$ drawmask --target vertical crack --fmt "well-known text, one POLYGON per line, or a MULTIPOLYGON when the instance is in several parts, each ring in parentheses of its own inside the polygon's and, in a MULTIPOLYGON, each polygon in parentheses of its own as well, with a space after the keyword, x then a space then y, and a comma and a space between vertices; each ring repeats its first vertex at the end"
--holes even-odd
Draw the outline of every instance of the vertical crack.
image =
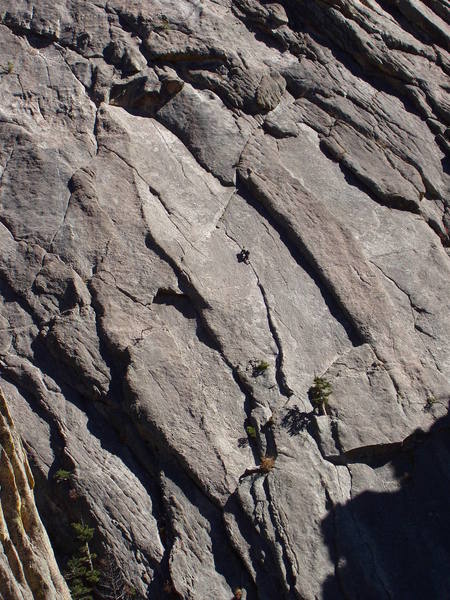
MULTIPOLYGON (((271 309, 264 286, 261 282, 257 272, 250 259, 248 259, 248 263, 252 270, 256 279, 257 285, 260 291, 266 311, 267 319, 269 330, 277 348, 277 354, 275 362, 275 376, 280 393, 283 396, 288 397, 292 396, 294 392, 289 386, 287 382, 287 378, 283 368, 284 360, 284 354, 281 339, 273 318, 271 309)), ((224 227, 223 231, 228 238, 235 243, 238 249, 241 250, 241 247, 237 240, 231 236, 224 227)))

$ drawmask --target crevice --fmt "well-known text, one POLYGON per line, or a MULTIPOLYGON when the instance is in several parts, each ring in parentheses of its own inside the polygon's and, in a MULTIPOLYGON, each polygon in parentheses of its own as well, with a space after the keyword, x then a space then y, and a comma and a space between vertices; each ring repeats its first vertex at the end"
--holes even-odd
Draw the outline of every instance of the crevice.
MULTIPOLYGON (((207 523, 206 529, 211 541, 211 546, 209 550, 214 558, 216 572, 221 574, 231 589, 238 587, 245 587, 250 594, 250 598, 255 597, 251 577, 244 562, 229 539, 223 519, 223 508, 216 505, 205 493, 195 480, 191 478, 189 472, 182 470, 180 474, 178 462, 168 462, 163 469, 164 475, 180 489, 186 500, 198 510, 201 516, 207 523)), ((172 522, 171 505, 164 498, 167 520, 172 522)), ((154 587, 150 586, 149 592, 158 590, 157 581, 154 587)), ((172 527, 172 537, 175 538, 176 534, 172 527)), ((170 559, 170 553, 167 554, 167 563, 170 559)))
POLYGON ((63 227, 69 210, 72 196, 72 194, 74 191, 71 187, 72 177, 69 181, 68 187, 69 191, 69 195, 65 209, 61 221, 60 225, 57 227, 55 232, 48 243, 48 247, 52 249, 54 241, 59 233, 63 227))
MULTIPOLYGON (((320 148, 325 155, 334 162, 337 162, 347 182, 361 190, 369 196, 373 201, 382 206, 401 211, 408 212, 415 214, 421 214, 419 205, 420 195, 417 190, 417 201, 400 194, 392 192, 386 192, 379 188, 377 181, 371 177, 351 165, 345 156, 346 152, 337 152, 333 145, 329 143, 328 136, 322 136, 320 142, 320 148)), ((399 172, 392 162, 383 154, 393 169, 399 172)), ((405 180, 412 185, 413 185, 409 180, 405 180)))
POLYGON ((287 599, 306 600, 296 589, 296 577, 294 572, 296 572, 301 576, 299 565, 296 558, 295 552, 291 549, 287 534, 282 526, 280 517, 277 513, 277 508, 276 503, 271 494, 269 478, 266 477, 263 484, 268 504, 268 509, 275 534, 275 538, 282 550, 282 559, 285 570, 285 574, 280 574, 280 584, 285 586, 287 599), (293 565, 291 561, 294 561, 298 564, 293 565))
MULTIPOLYGON (((182 295, 188 298, 194 311, 198 323, 201 327, 197 327, 197 335, 199 340, 213 350, 218 353, 224 363, 230 371, 234 380, 244 397, 244 410, 247 416, 246 423, 252 423, 251 413, 253 409, 257 404, 253 391, 250 385, 241 374, 239 368, 231 363, 226 354, 222 345, 203 314, 203 311, 211 308, 206 302, 190 280, 188 274, 183 271, 177 264, 175 260, 166 253, 148 230, 146 241, 146 246, 162 260, 170 266, 178 278, 179 286, 182 295)), ((253 443, 249 442, 254 456, 255 462, 259 461, 259 455, 253 443)))
POLYGON ((32 320, 32 324, 36 327, 38 331, 46 324, 42 318, 37 314, 29 300, 23 293, 16 291, 11 283, 1 268, 0 273, 0 291, 3 298, 17 303, 20 307, 32 320))
MULTIPOLYGON (((105 144, 102 143, 99 148, 102 147, 107 151, 115 155, 142 181, 152 195, 158 200, 165 212, 169 220, 188 245, 199 252, 200 252, 181 229, 172 217, 173 213, 169 208, 167 204, 164 200, 161 193, 152 186, 133 164, 132 164, 118 152, 110 148, 105 144)), ((181 162, 180 163, 184 175, 184 168, 181 162)), ((177 242, 182 250, 184 254, 181 244, 177 242)))
POLYGON ((414 102, 414 97, 408 89, 408 85, 415 84, 415 80, 405 74, 402 69, 394 64, 380 62, 378 57, 373 58, 361 45, 359 38, 350 31, 344 31, 340 23, 336 22, 332 7, 308 0, 303 11, 298 12, 298 4, 296 0, 285 0, 284 5, 288 15, 291 29, 299 38, 297 43, 290 41, 289 50, 300 59, 303 54, 311 53, 314 58, 314 45, 323 46, 329 49, 337 63, 341 63, 356 77, 398 98, 404 103, 407 110, 423 119, 423 113, 414 102))
MULTIPOLYGON (((247 510, 243 510, 237 490, 234 494, 230 495, 224 508, 224 518, 230 544, 236 552, 254 581, 255 593, 249 597, 258 599, 267 598, 278 598, 280 594, 280 586, 286 588, 282 583, 284 575, 274 572, 278 565, 275 551, 272 544, 265 536, 261 535, 261 531, 247 510), (230 528, 227 524, 227 518, 233 520, 239 534, 245 542, 243 552, 235 535, 230 536, 230 528), (248 560, 244 551, 248 550, 248 560), (249 549, 244 548, 246 543, 249 549)), ((254 495, 250 489, 253 499, 254 495)))
POLYGON ((251 193, 239 176, 237 184, 237 191, 247 204, 252 207, 261 218, 263 222, 267 222, 278 235, 283 245, 288 251, 295 262, 311 279, 318 289, 330 313, 333 317, 344 329, 350 342, 354 346, 359 346, 365 341, 361 334, 349 319, 329 289, 327 282, 321 279, 314 266, 314 261, 305 256, 294 242, 286 231, 261 203, 255 201, 251 193))
MULTIPOLYGON (((417 306, 413 301, 411 297, 411 294, 404 290, 393 278, 389 277, 379 265, 370 259, 369 262, 375 266, 382 274, 385 278, 389 281, 400 291, 406 296, 409 302, 413 321, 414 328, 419 331, 421 331, 416 322, 417 318, 415 313, 423 314, 432 315, 428 310, 422 307, 417 306)), ((433 337, 429 333, 429 337, 433 337)))
POLYGON ((122 108, 132 115, 147 118, 156 118, 158 112, 182 87, 182 82, 172 81, 172 88, 168 83, 162 80, 160 89, 146 90, 147 76, 139 76, 126 83, 118 84, 113 84, 110 91, 110 99, 109 103, 113 106, 117 106, 122 108))
MULTIPOLYGON (((32 410, 40 419, 46 423, 49 429, 50 435, 49 439, 50 447, 53 453, 54 461, 49 470, 49 478, 56 470, 55 465, 64 461, 64 455, 66 447, 66 441, 62 424, 52 412, 39 391, 33 376, 29 373, 23 371, 19 374, 15 368, 7 364, 4 360, 0 360, 0 367, 3 378, 16 388, 26 401, 32 410)), ((72 467, 76 466, 72 464, 72 467)))
POLYGON ((281 394, 288 398, 293 395, 294 391, 287 385, 287 378, 283 368, 284 362, 284 354, 280 336, 273 319, 270 307, 265 290, 256 272, 252 266, 253 269, 257 278, 257 284, 261 292, 266 310, 269 329, 278 350, 276 360, 276 379, 281 394))
POLYGON ((390 462, 398 455, 402 448, 402 442, 391 442, 393 443, 378 444, 352 449, 335 456, 325 455, 322 453, 323 458, 329 462, 336 465, 364 464, 374 469, 381 467, 390 462))
MULTIPOLYGON (((421 20, 416 13, 408 15, 401 9, 401 4, 392 0, 376 0, 385 12, 391 15, 396 23, 405 31, 410 34, 413 38, 417 39, 424 44, 432 47, 437 43, 445 49, 448 44, 448 38, 436 28, 428 25, 425 19, 421 20)), ((425 5, 428 0, 425 0, 425 5)))
MULTIPOLYGON (((173 212, 169 208, 167 204, 163 198, 161 193, 153 187, 151 185, 147 184, 149 188, 150 193, 157 198, 166 213, 167 217, 188 245, 195 249, 195 246, 186 235, 180 228, 172 217, 173 212)), ((187 221, 188 228, 190 224, 187 221)), ((177 216, 180 218, 178 214, 177 216)))
POLYGON ((181 128, 176 125, 170 124, 157 113, 155 118, 158 122, 175 136, 183 145, 194 158, 194 159, 206 172, 212 176, 224 187, 232 188, 234 184, 227 176, 222 176, 219 172, 214 172, 208 164, 206 160, 202 158, 198 152, 194 155, 193 151, 190 148, 191 145, 181 129, 181 128))
MULTIPOLYGON (((265 307, 268 325, 269 330, 277 348, 277 353, 275 365, 275 375, 280 394, 286 397, 292 396, 294 392, 287 384, 287 378, 283 370, 284 356, 283 349, 280 336, 272 315, 272 311, 267 296, 264 286, 261 282, 256 270, 251 261, 251 259, 247 259, 247 263, 251 268, 254 274, 265 307)), ((223 230, 225 234, 230 240, 236 244, 237 249, 241 250, 241 247, 235 238, 230 235, 225 227, 223 230)))

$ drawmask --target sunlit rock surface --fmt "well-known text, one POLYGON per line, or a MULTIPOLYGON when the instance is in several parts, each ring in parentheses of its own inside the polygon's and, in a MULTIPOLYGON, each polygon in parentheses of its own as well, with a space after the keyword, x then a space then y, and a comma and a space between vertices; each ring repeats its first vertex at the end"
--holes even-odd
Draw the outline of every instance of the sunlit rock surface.
POLYGON ((13 418, 27 448, 36 484, 37 504, 62 570, 69 556, 70 523, 82 519, 95 528, 94 549, 101 559, 107 550, 139 597, 230 600, 239 588, 248 600, 442 599, 450 596, 448 569, 450 554, 448 411, 450 362, 449 173, 449 3, 436 0, 286 0, 276 3, 253 0, 59 0, 1 0, 0 5, 0 370, 13 418), (314 407, 309 392, 318 376, 333 387, 327 403, 314 407), (71 473, 70 482, 60 485, 54 475, 61 467, 71 473))

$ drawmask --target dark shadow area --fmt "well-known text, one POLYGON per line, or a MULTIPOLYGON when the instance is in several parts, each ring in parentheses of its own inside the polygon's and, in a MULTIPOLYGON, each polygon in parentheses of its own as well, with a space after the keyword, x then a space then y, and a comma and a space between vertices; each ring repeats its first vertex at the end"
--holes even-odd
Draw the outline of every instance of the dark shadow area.
POLYGON ((122 84, 117 84, 112 86, 110 94, 110 105, 121 107, 134 116, 147 117, 155 117, 156 113, 177 93, 181 90, 183 83, 177 80, 166 80, 161 82, 160 88, 156 87, 154 82, 149 82, 147 77, 137 77, 129 82, 122 84))
POLYGON ((382 490, 391 485, 399 486, 398 491, 363 491, 345 504, 334 506, 322 523, 322 530, 331 558, 336 566, 335 576, 324 580, 322 600, 356 599, 375 600, 391 599, 400 600, 440 600, 450 598, 450 580, 448 567, 450 563, 450 513, 449 509, 450 481, 450 419, 448 414, 437 421, 427 433, 417 431, 400 447, 391 461, 371 472, 351 466, 353 489, 375 486, 382 490))
POLYGON ((39 327, 39 320, 34 313, 33 309, 24 297, 16 293, 9 280, 8 273, 5 277, 5 273, 0 272, 0 295, 4 302, 6 308, 8 304, 16 303, 32 320, 33 324, 39 327))
POLYGON ((178 286, 182 293, 190 298, 194 298, 196 307, 200 310, 211 308, 210 307, 189 280, 185 273, 181 269, 176 262, 158 243, 152 235, 150 231, 148 231, 145 240, 145 244, 148 250, 152 252, 164 262, 166 262, 172 269, 178 280, 178 286))
MULTIPOLYGON (((442 158, 441 163, 444 173, 450 176, 450 131, 447 129, 445 134, 436 136, 436 141, 439 146, 444 153, 444 157, 442 158)), ((447 204, 448 205, 450 204, 450 200, 447 204)))
MULTIPOLYGON (((402 442, 395 443, 374 445, 358 448, 342 453, 341 448, 339 448, 342 454, 334 456, 328 456, 327 460, 332 463, 338 465, 364 464, 369 466, 374 469, 382 467, 396 458, 402 450, 402 442)), ((332 425, 332 434, 337 447, 339 446, 338 439, 335 435, 333 429, 333 422, 332 425)))
POLYGON ((51 34, 43 32, 39 35, 29 32, 24 35, 29 43, 33 48, 40 49, 50 46, 55 40, 56 42, 56 37, 53 37, 51 34))
POLYGON ((341 324, 353 346, 360 346, 363 342, 359 333, 344 314, 326 285, 295 243, 291 239, 288 234, 268 212, 264 207, 249 191, 239 177, 235 188, 239 194, 260 216, 265 221, 276 231, 280 238, 280 240, 289 252, 295 262, 306 272, 316 285, 331 315, 341 324))
MULTIPOLYGON (((436 28, 429 26, 424 18, 420 19, 412 10, 409 15, 407 13, 408 3, 402 3, 391 0, 376 0, 382 9, 392 16, 402 29, 424 44, 432 46, 437 43, 445 49, 448 47, 448 40, 445 35, 440 33, 436 28), (403 11, 400 9, 403 4, 403 11)), ((428 1, 424 0, 425 4, 428 1)))
POLYGON ((287 410, 286 414, 282 418, 281 422, 282 426, 286 428, 290 436, 294 436, 298 435, 303 431, 308 431, 312 436, 312 431, 314 423, 314 412, 302 412, 297 405, 295 405, 287 410))
POLYGON ((57 41, 56 35, 48 31, 42 31, 38 33, 36 31, 32 31, 28 28, 23 26, 14 16, 7 12, 6 13, 2 22, 2 23, 16 35, 25 37, 32 47, 39 49, 50 46, 52 43, 57 41))
POLYGON ((239 8, 235 7, 237 3, 233 3, 231 6, 234 15, 244 23, 248 30, 254 34, 256 40, 263 43, 267 46, 282 53, 286 51, 287 47, 286 43, 279 35, 276 31, 276 27, 280 24, 255 15, 250 12, 252 11, 245 12, 246 3, 244 1, 239 8))
POLYGON ((153 304, 169 306, 173 307, 182 314, 184 318, 191 320, 197 318, 197 315, 193 305, 189 298, 186 294, 181 294, 171 290, 159 289, 153 300, 153 304))
POLYGON ((449 9, 448 2, 447 4, 439 0, 423 0, 424 4, 432 10, 435 14, 439 16, 448 23, 450 19, 449 9))

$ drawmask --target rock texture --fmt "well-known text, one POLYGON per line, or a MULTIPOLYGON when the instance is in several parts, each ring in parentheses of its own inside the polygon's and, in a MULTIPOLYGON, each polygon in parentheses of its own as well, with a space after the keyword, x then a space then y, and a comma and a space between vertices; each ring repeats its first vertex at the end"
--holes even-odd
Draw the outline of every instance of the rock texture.
POLYGON ((70 522, 82 520, 95 528, 93 547, 100 558, 109 555, 141 598, 229 599, 233 597, 266 600, 281 598, 305 600, 447 598, 450 594, 448 563, 450 556, 448 412, 450 363, 449 150, 450 99, 449 5, 436 0, 287 0, 277 3, 255 0, 59 0, 2 0, 0 4, 0 368, 14 421, 27 447, 36 483, 37 504, 62 569, 70 556, 70 522), (314 407, 308 393, 318 375, 333 386, 328 406, 314 407), (65 483, 54 478, 60 468, 71 474, 65 483))
POLYGON ((33 494, 34 480, 18 434, 15 429, 2 392, 0 391, 0 596, 3 600, 29 600, 35 598, 46 600, 70 600, 70 593, 58 568, 48 537, 37 512, 33 494))

